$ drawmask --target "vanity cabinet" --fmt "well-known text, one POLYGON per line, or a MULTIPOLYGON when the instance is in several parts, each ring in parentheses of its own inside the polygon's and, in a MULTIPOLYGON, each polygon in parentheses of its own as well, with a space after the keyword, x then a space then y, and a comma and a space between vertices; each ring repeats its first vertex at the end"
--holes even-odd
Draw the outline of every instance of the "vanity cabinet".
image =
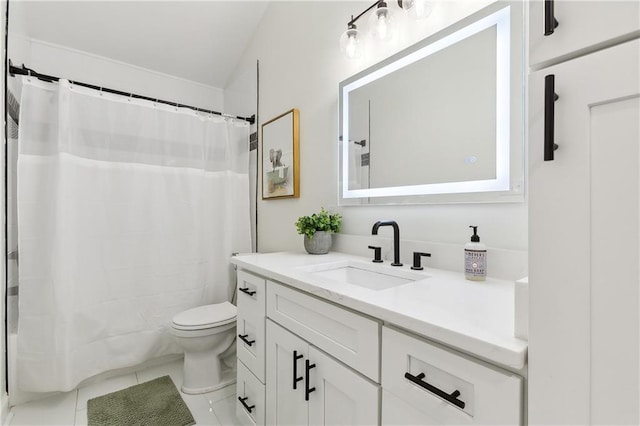
POLYGON ((379 387, 324 353, 304 340, 268 319, 267 324, 268 345, 267 349, 267 425, 299 425, 316 424, 373 425, 378 424, 379 387))
MULTIPOLYGON (((256 294, 238 304, 238 318, 261 319, 266 331, 262 340, 256 335, 256 342, 261 341, 265 346, 264 381, 241 357, 238 364, 238 418, 248 424, 289 425, 323 424, 330 425, 397 425, 500 424, 521 425, 523 416, 523 379, 518 375, 431 341, 424 337, 404 331, 385 321, 313 295, 327 293, 319 287, 307 286, 304 291, 273 281, 263 267, 261 271, 267 279, 242 270, 239 274, 239 284, 256 290, 256 294), (253 297, 259 294, 262 288, 264 305, 256 306, 253 297)), ((258 361, 252 356, 250 364, 258 361)))
MULTIPOLYGON (((639 348, 640 344, 638 245, 640 209, 640 125, 640 40, 635 39, 534 72, 530 75, 529 184, 529 424, 640 424, 639 348), (550 160, 544 161, 544 137, 559 146, 550 160)), ((639 2, 611 2, 555 2, 560 25, 549 39, 549 44, 570 19, 559 16, 563 8, 582 8, 585 19, 596 8, 607 25, 594 25, 595 36, 612 37, 599 31, 640 30, 639 2), (616 15, 616 20, 609 21, 609 15, 616 15)), ((536 48, 532 39, 532 56, 536 48)))
POLYGON ((522 423, 522 378, 513 374, 463 356, 424 340, 387 327, 383 327, 382 338, 382 384, 383 388, 382 405, 382 425, 393 425, 502 424, 517 425, 522 423))
POLYGON ((530 65, 535 68, 564 60, 569 56, 579 54, 586 51, 593 50, 599 46, 618 42, 638 35, 638 23, 640 19, 640 1, 617 1, 609 0, 605 1, 547 0, 535 0, 530 2, 530 27, 529 31, 530 45, 530 65), (553 8, 553 15, 559 24, 556 28, 548 27, 553 29, 553 33, 545 36, 545 18, 552 15, 549 8, 553 8))

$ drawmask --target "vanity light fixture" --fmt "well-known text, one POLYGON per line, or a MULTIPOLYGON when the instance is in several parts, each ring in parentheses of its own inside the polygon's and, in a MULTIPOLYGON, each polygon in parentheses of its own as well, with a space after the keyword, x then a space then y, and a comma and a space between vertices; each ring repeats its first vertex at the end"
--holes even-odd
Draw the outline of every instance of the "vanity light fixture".
MULTIPOLYGON (((347 23, 348 29, 341 35, 340 42, 340 46, 341 50, 346 57, 350 59, 356 59, 362 57, 362 35, 355 23, 365 14, 375 8, 369 19, 370 32, 373 38, 381 42, 386 42, 394 38, 396 27, 395 13, 388 6, 385 0, 378 0, 355 17, 351 16, 351 20, 347 23)), ((398 6, 405 11, 411 17, 415 19, 425 19, 431 12, 432 7, 431 4, 432 0, 397 0, 398 6)))
POLYGON ((378 2, 375 11, 370 15, 369 24, 371 29, 371 33, 374 39, 385 42, 391 40, 394 36, 395 22, 393 12, 388 7, 386 2, 383 0, 378 2))
POLYGON ((361 37, 357 28, 355 24, 352 20, 348 25, 348 29, 343 33, 340 39, 340 48, 343 53, 347 58, 352 59, 359 59, 362 55, 362 42, 361 37))

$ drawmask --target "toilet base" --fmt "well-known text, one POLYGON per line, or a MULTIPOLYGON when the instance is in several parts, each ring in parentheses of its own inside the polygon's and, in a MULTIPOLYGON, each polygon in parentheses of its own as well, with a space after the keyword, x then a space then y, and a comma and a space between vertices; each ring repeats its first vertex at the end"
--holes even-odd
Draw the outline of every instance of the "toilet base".
POLYGON ((183 382, 181 388, 182 392, 189 394, 199 394, 211 392, 229 385, 235 382, 236 374, 236 369, 228 366, 217 357, 209 352, 205 352, 185 353, 183 369, 183 382))
POLYGON ((231 377, 227 380, 224 380, 216 385, 208 387, 202 388, 187 388, 181 385, 181 391, 186 394, 200 394, 212 392, 233 384, 237 381, 235 377, 231 377))

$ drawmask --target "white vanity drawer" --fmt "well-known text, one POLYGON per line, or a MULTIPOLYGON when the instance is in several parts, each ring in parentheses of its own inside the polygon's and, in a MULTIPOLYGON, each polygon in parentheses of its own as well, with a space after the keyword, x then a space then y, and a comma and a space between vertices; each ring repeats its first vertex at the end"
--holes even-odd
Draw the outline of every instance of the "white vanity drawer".
POLYGON ((266 283, 265 279, 241 270, 237 274, 237 337, 237 356, 253 373, 256 377, 264 383, 265 377, 265 317, 266 283))
POLYGON ((237 274, 237 304, 238 312, 245 316, 251 315, 260 318, 265 316, 265 301, 266 297, 265 288, 265 279, 247 272, 243 270, 239 270, 237 274))
POLYGON ((245 425, 264 425, 265 421, 265 387, 251 372, 242 362, 237 362, 237 369, 236 398, 236 417, 245 425))
POLYGON ((267 316, 304 339, 375 381, 379 383, 379 334, 380 324, 376 321, 354 313, 276 283, 267 280, 267 316))
POLYGON ((251 370, 256 377, 264 383, 265 379, 265 317, 259 318, 252 314, 247 315, 242 311, 238 309, 237 324, 237 332, 238 336, 237 343, 237 358, 241 361, 251 370))
POLYGON ((421 424, 522 424, 522 378, 513 374, 471 359, 422 340, 383 326, 382 337, 382 386, 384 390, 382 412, 383 424, 413 424, 415 418, 422 418, 421 424), (404 411, 403 416, 396 415, 403 406, 412 408, 404 411))

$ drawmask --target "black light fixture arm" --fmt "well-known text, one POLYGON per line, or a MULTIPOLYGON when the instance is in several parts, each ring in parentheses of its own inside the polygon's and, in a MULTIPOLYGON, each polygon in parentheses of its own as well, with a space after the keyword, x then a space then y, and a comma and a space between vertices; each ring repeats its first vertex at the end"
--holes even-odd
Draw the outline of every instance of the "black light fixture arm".
MULTIPOLYGON (((72 84, 123 96, 151 101, 153 102, 184 108, 188 108, 200 112, 232 118, 249 122, 252 125, 255 121, 255 114, 250 117, 234 116, 215 111, 169 101, 162 100, 140 95, 102 87, 86 83, 69 80, 72 84)), ((9 73, 11 76, 20 75, 26 75, 31 76, 45 82, 55 82, 60 81, 58 77, 48 75, 39 73, 32 69, 28 68, 23 64, 22 67, 15 67, 9 59, 9 73)))
MULTIPOLYGON (((348 28, 352 28, 355 24, 355 22, 359 19, 365 14, 374 8, 384 2, 386 7, 386 2, 383 0, 378 0, 375 2, 354 18, 352 14, 351 19, 348 23, 348 28)), ((402 8, 402 0, 397 0, 399 7, 402 8)))

